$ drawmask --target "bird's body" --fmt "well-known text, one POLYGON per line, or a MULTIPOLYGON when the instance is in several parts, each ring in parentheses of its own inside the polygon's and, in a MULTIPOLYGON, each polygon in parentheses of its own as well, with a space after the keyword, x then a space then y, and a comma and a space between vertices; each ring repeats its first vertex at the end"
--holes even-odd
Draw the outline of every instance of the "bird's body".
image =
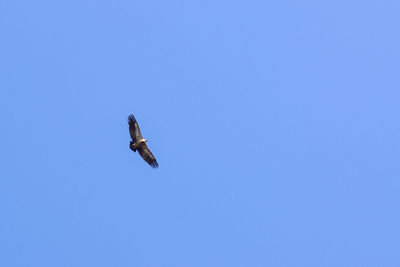
POLYGON ((135 142, 131 141, 130 142, 130 147, 135 153, 136 151, 139 147, 143 146, 143 144, 149 140, 146 139, 142 139, 135 142))
POLYGON ((128 118, 129 130, 132 141, 130 141, 130 149, 134 151, 134 152, 138 151, 142 158, 149 164, 154 168, 158 168, 158 164, 154 156, 148 148, 146 144, 147 140, 149 139, 144 139, 141 134, 138 124, 134 116, 131 114, 128 118))

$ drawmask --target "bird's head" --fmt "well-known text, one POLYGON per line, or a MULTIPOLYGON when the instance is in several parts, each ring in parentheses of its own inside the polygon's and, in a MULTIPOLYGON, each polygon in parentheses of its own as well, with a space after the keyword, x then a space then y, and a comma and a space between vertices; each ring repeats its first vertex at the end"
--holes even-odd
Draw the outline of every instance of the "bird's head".
POLYGON ((149 140, 147 139, 142 140, 145 142, 146 142, 149 140))

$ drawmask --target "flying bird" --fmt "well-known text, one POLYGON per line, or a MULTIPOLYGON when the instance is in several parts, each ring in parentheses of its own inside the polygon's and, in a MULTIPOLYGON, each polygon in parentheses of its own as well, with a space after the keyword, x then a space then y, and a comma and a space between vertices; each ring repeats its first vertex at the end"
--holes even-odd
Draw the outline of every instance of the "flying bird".
POLYGON ((142 135, 141 134, 140 129, 134 115, 130 114, 128 117, 129 130, 132 141, 130 141, 130 146, 129 144, 130 149, 134 151, 134 152, 138 151, 140 155, 151 167, 156 168, 159 166, 154 156, 149 149, 145 143, 149 140, 147 139, 143 139, 142 135))

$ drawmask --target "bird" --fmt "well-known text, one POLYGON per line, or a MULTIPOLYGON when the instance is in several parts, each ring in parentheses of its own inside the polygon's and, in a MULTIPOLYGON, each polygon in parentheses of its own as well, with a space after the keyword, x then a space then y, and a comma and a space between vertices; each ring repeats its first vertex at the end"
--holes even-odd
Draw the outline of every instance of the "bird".
POLYGON ((141 134, 139 126, 133 114, 128 115, 129 132, 132 140, 129 145, 130 149, 135 152, 138 151, 141 157, 153 168, 158 168, 159 165, 154 156, 147 146, 146 143, 149 139, 144 139, 141 134))

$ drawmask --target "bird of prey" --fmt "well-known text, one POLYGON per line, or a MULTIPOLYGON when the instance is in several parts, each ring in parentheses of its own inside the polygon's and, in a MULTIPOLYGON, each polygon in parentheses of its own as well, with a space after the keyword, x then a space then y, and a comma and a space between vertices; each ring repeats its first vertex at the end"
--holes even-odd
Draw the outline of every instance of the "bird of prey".
POLYGON ((132 114, 128 116, 128 118, 129 130, 132 141, 130 141, 130 146, 129 144, 130 149, 134 151, 134 152, 138 151, 140 155, 151 167, 156 168, 159 166, 154 156, 149 149, 145 143, 149 140, 147 139, 143 139, 137 122, 134 116, 132 114))

